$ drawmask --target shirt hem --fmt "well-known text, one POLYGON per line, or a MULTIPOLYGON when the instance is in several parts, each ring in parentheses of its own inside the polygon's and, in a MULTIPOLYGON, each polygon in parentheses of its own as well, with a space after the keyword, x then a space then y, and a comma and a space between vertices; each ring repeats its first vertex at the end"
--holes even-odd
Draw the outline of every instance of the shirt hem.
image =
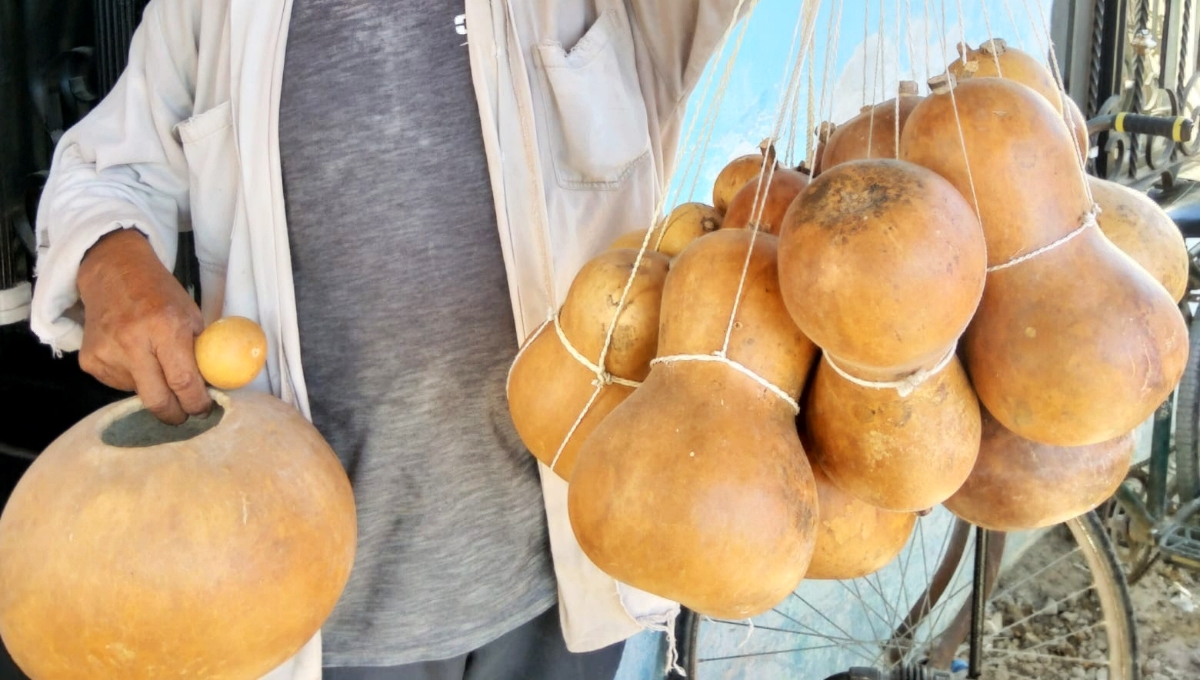
POLYGON ((483 646, 516 629, 544 613, 558 603, 557 593, 552 591, 549 595, 497 623, 473 630, 464 635, 456 635, 444 645, 422 647, 397 654, 363 655, 353 653, 325 654, 322 659, 322 665, 326 668, 353 667, 357 668, 390 667, 445 660, 466 654, 483 646))

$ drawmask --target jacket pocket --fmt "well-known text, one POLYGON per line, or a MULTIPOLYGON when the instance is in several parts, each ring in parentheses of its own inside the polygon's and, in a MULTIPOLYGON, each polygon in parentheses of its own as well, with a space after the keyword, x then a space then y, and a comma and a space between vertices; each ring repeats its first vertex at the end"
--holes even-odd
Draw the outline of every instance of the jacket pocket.
POLYGON ((569 52, 557 43, 545 42, 535 46, 542 114, 549 137, 550 152, 558 183, 565 188, 617 188, 635 164, 649 155, 650 143, 645 102, 639 86, 631 28, 623 8, 617 6, 604 11, 569 52))
POLYGON ((223 304, 226 272, 239 187, 239 173, 230 103, 226 101, 178 124, 175 129, 180 141, 189 171, 189 214, 201 276, 201 306, 207 321, 220 316, 223 304))

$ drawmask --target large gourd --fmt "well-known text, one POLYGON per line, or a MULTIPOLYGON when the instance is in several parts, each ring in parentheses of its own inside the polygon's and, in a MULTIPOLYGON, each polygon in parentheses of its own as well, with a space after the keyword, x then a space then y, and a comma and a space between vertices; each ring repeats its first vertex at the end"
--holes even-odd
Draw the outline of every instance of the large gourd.
POLYGON ((898 144, 897 117, 901 131, 911 112, 922 100, 916 83, 912 81, 900 81, 897 97, 878 104, 863 107, 861 113, 833 130, 823 145, 821 171, 827 170, 847 161, 872 158, 895 158, 898 144))
POLYGON ((1160 206, 1143 193, 1110 181, 1090 176, 1088 180, 1093 198, 1102 210, 1097 219, 1100 229, 1110 241, 1129 256, 1164 286, 1177 303, 1186 294, 1189 282, 1190 256, 1181 232, 1170 217, 1160 206))
POLYGON ((980 439, 980 408, 966 374, 956 356, 904 397, 894 389, 880 389, 854 384, 838 374, 823 358, 810 385, 804 413, 811 440, 811 455, 834 483, 847 493, 872 506, 897 512, 927 511, 952 495, 965 482, 975 463, 980 439))
POLYGON ((770 173, 769 182, 765 175, 753 177, 734 195, 721 225, 721 229, 743 229, 753 227, 770 234, 778 234, 784 217, 792 203, 810 182, 810 176, 804 172, 780 167, 770 173))
POLYGON ((661 357, 700 356, 711 360, 668 360, 655 364, 643 385, 595 429, 579 453, 568 497, 570 521, 582 550, 598 567, 620 581, 673 600, 705 615, 744 619, 766 611, 791 594, 805 574, 813 549, 817 516, 815 481, 795 428, 795 404, 816 350, 791 321, 778 294, 776 238, 746 230, 724 230, 699 238, 675 260, 664 288, 659 353, 661 357), (750 257, 742 296, 731 330, 727 356, 783 392, 782 396, 758 380, 713 356, 724 344, 747 253, 750 257))
POLYGON ((975 525, 994 530, 1010 532, 1050 526, 1088 512, 1112 496, 1125 477, 1133 457, 1134 443, 1132 432, 1104 442, 1080 447, 1060 447, 1037 443, 1014 434, 985 412, 981 449, 974 469, 962 488, 944 504, 952 512, 975 525))
POLYGON ((297 411, 269 395, 212 393, 216 408, 206 419, 193 418, 178 428, 161 424, 134 398, 104 407, 65 432, 41 454, 16 487, 0 519, 0 636, 17 664, 32 678, 158 679, 163 678, 243 679, 260 677, 296 653, 316 633, 336 603, 349 576, 355 554, 356 518, 351 486, 337 457, 317 432, 297 411))
POLYGON ((968 325, 983 292, 986 256, 983 236, 971 206, 947 180, 922 167, 893 159, 857 160, 829 168, 802 193, 786 217, 780 240, 780 273, 782 296, 793 318, 808 337, 843 367, 883 368, 899 375, 936 364, 951 348, 968 325))
POLYGON ((1043 97, 1022 85, 999 78, 972 78, 957 85, 952 96, 953 79, 935 78, 934 92, 914 111, 901 138, 901 158, 929 167, 951 181, 963 195, 978 204, 987 242, 990 271, 981 305, 964 338, 967 368, 982 404, 1006 427, 1025 438, 1065 447, 1104 442, 1131 430, 1150 415, 1177 384, 1187 359, 1187 337, 1182 318, 1166 290, 1092 227, 1083 228, 1092 207, 1069 130, 1043 97))
POLYGON ((876 572, 892 561, 906 545, 915 525, 916 515, 912 513, 896 513, 878 509, 847 494, 829 480, 819 465, 814 465, 813 470, 818 496, 819 521, 814 552, 805 578, 816 580, 844 580, 858 578, 876 572))
POLYGON ((735 195, 747 182, 768 170, 778 168, 775 149, 769 140, 764 140, 759 145, 760 153, 738 156, 724 166, 715 180, 713 190, 713 206, 718 213, 724 215, 735 195))
POLYGON ((801 196, 786 217, 779 250, 782 295, 795 322, 824 352, 810 391, 805 417, 812 440, 812 455, 837 486, 860 500, 880 508, 908 512, 927 509, 947 499, 969 475, 979 444, 979 406, 953 350, 982 296, 986 262, 984 239, 974 213, 953 186, 931 171, 909 163, 884 159, 851 161, 828 169, 801 196))
POLYGON ((532 454, 562 478, 570 481, 577 452, 592 430, 615 408, 634 391, 636 384, 646 377, 658 343, 659 306, 670 259, 658 252, 645 252, 614 330, 611 345, 603 369, 617 380, 597 386, 597 368, 620 299, 639 253, 631 248, 606 251, 588 262, 575 277, 558 317, 561 337, 553 320, 542 326, 520 351, 510 371, 507 386, 510 413, 519 436, 532 454), (568 344, 591 365, 586 365, 569 350, 568 344))
POLYGON ((1060 115, 1064 113, 1064 103, 1055 76, 1047 66, 1027 52, 1008 46, 1004 39, 994 38, 982 43, 978 49, 972 49, 963 42, 958 45, 959 57, 949 65, 948 72, 959 82, 972 78, 1002 77, 1030 88, 1040 94, 1060 115))

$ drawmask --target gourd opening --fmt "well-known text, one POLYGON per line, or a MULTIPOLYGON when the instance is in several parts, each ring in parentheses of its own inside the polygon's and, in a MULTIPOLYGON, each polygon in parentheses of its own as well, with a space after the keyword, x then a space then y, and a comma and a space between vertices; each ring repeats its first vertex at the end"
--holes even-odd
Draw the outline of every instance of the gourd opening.
POLYGON ((177 426, 166 424, 159 420, 148 410, 141 408, 116 419, 103 429, 101 440, 105 445, 118 448, 142 448, 187 441, 204 433, 219 425, 226 409, 218 403, 214 403, 212 411, 206 416, 191 416, 183 423, 177 426))

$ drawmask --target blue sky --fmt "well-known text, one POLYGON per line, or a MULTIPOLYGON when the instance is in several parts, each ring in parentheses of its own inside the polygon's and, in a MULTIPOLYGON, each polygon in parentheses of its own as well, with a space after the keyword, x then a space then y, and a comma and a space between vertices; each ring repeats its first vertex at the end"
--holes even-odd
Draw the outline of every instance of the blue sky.
MULTIPOLYGON (((780 137, 786 147, 794 121, 796 143, 789 149, 793 165, 805 157, 809 133, 821 119, 842 122, 857 113, 862 105, 891 98, 900 79, 916 80, 923 86, 928 77, 944 71, 963 35, 972 47, 994 35, 1034 54, 1047 54, 1047 40, 1044 33, 1051 0, 760 0, 748 19, 734 28, 722 53, 711 63, 691 99, 680 152, 667 207, 689 200, 711 201, 711 186, 721 167, 734 156, 753 151, 763 138, 772 136, 780 122, 781 96, 787 87, 794 58, 789 60, 803 4, 819 2, 810 58, 801 71, 798 112, 783 116, 780 137), (728 86, 719 100, 715 97, 719 82, 732 61, 728 86), (810 91, 815 114, 812 122, 807 115, 810 91), (733 46, 744 27, 745 35, 735 56, 733 46), (808 82, 809 60, 813 74, 811 88, 808 82)), ((785 147, 779 154, 789 157, 785 147)))

